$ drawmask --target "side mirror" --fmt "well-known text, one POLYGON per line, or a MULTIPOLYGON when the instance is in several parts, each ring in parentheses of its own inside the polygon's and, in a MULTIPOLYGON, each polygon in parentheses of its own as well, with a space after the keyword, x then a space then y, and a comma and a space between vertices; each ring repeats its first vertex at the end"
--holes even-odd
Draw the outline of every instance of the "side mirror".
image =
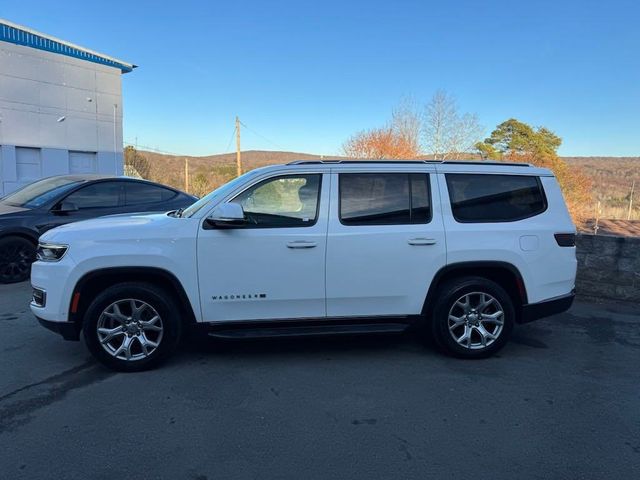
POLYGON ((246 218, 242 206, 236 203, 224 203, 215 208, 211 215, 206 220, 206 224, 213 228, 232 228, 245 225, 246 223, 246 218))
POLYGON ((54 211, 54 213, 66 213, 73 212, 78 210, 78 208, 75 203, 63 201, 54 211))

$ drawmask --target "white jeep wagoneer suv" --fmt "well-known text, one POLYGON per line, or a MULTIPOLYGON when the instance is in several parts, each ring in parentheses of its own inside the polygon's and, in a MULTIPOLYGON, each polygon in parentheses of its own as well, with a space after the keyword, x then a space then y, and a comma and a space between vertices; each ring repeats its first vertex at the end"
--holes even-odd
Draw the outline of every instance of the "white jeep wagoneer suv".
POLYGON ((183 211, 155 214, 121 215, 80 222, 53 229, 42 235, 31 278, 33 288, 32 311, 43 325, 70 340, 78 340, 81 332, 91 353, 107 367, 128 371, 148 369, 169 356, 186 330, 197 326, 216 337, 278 336, 403 331, 411 326, 434 339, 439 348, 458 357, 479 358, 493 354, 505 344, 514 325, 567 310, 572 305, 576 270, 575 230, 556 180, 550 171, 523 164, 474 162, 391 161, 304 161, 253 170, 210 193, 183 211))

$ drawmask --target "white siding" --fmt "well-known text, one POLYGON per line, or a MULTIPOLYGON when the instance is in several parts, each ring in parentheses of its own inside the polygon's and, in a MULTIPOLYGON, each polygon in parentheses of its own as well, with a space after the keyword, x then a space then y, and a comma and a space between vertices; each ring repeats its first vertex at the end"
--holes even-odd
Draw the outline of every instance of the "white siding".
POLYGON ((58 54, 0 41, 0 143, 3 155, 0 159, 0 197, 27 182, 52 173, 59 174, 88 171, 113 174, 122 171, 122 118, 121 73, 119 69, 58 54))

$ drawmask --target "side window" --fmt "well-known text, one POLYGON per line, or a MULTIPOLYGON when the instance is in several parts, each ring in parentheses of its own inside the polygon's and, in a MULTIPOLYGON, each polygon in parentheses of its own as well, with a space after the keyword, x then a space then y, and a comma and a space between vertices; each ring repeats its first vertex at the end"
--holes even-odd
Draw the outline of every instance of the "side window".
POLYGON ((502 222, 516 221, 538 215, 547 209, 546 200, 539 178, 534 176, 514 175, 482 174, 445 174, 454 218, 461 223, 502 222))
POLYGON ((346 173, 339 175, 340 221, 345 225, 383 225, 406 224, 427 224, 431 219, 431 212, 429 178, 429 174, 407 173, 346 173))
POLYGON ((232 201, 241 205, 249 221, 249 227, 260 228, 304 227, 314 225, 317 219, 321 180, 321 174, 308 174, 306 175, 289 175, 268 179, 251 187, 237 196, 232 201))
POLYGON ((78 209, 118 207, 120 204, 120 199, 122 192, 122 182, 113 182, 107 181, 89 185, 78 190, 66 197, 64 201, 70 202, 76 205, 78 209))
POLYGON ((128 206, 162 202, 169 200, 177 195, 174 191, 164 188, 158 186, 135 182, 127 182, 125 185, 125 204, 128 206))

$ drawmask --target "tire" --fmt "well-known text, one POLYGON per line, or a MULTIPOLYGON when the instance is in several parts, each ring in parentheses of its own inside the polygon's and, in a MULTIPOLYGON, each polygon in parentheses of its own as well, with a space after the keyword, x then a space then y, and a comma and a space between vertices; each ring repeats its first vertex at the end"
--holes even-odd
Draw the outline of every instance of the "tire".
POLYGON ((0 283, 14 283, 23 281, 29 278, 31 269, 31 265, 35 259, 36 249, 34 244, 27 239, 15 236, 9 236, 4 238, 0 239, 0 283))
POLYGON ((111 369, 124 372, 130 372, 148 370, 156 367, 174 352, 181 338, 182 328, 179 310, 169 294, 164 290, 153 285, 144 283, 122 283, 110 287, 98 295, 88 308, 84 316, 83 333, 86 344, 93 356, 101 363, 111 369))
POLYGON ((434 308, 431 326, 433 338, 440 349, 449 354, 461 358, 486 358, 496 353, 507 343, 515 322, 515 311, 512 299, 500 285, 488 279, 480 277, 462 277, 446 282, 439 290, 438 299, 434 308))

